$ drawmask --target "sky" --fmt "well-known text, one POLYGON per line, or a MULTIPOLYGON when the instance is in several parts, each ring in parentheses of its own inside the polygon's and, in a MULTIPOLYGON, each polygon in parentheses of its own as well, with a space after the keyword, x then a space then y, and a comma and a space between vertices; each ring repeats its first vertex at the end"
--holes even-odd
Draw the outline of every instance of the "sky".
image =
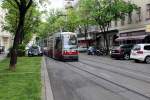
MULTIPOLYGON (((64 0, 49 0, 51 3, 50 8, 57 8, 55 9, 60 8, 64 8, 64 6, 67 0, 66 1, 64 0)), ((73 0, 72 3, 74 4, 79 0, 73 0)))
POLYGON ((51 2, 50 8, 63 8, 64 6, 64 0, 50 0, 51 2))

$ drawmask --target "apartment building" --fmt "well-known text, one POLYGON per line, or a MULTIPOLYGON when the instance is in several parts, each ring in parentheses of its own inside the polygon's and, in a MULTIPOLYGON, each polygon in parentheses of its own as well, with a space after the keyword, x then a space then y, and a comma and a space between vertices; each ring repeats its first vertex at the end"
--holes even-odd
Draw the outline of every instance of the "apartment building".
MULTIPOLYGON (((125 19, 117 21, 115 21, 111 23, 111 27, 110 30, 112 30, 117 29, 118 31, 118 37, 115 41, 119 43, 119 44, 134 43, 143 43, 147 42, 150 43, 150 0, 130 0, 132 4, 133 3, 136 4, 138 6, 138 10, 137 10, 132 13, 125 16, 125 19)), ((128 0, 124 0, 127 2, 128 2, 128 0)))
MULTIPOLYGON (((132 44, 139 43, 143 43, 147 42, 150 43, 150 0, 123 0, 127 2, 130 1, 132 3, 136 4, 138 6, 138 10, 133 11, 132 13, 125 16, 124 15, 125 19, 121 20, 115 21, 112 22, 108 32, 108 39, 109 45, 110 47, 114 45, 123 44, 127 44, 134 43, 132 44)), ((103 35, 98 33, 101 33, 100 28, 99 30, 98 26, 90 26, 88 30, 88 34, 89 32, 90 36, 92 36, 95 41, 95 45, 97 43, 98 46, 101 47, 105 47, 106 43, 104 43, 103 35), (97 35, 99 37, 97 41, 96 39, 97 35)))
POLYGON ((8 32, 3 30, 2 28, 3 22, 4 24, 5 11, 5 9, 4 11, 1 7, 0 10, 0 46, 4 46, 5 50, 5 51, 9 49, 12 45, 12 35, 8 32))

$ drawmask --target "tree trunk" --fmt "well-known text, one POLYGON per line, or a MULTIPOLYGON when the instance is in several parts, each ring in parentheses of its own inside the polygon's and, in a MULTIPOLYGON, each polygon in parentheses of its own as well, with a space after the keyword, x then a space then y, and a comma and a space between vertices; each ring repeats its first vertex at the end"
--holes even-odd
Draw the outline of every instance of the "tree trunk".
POLYGON ((17 28, 16 33, 14 39, 13 46, 10 52, 10 62, 9 69, 13 71, 15 71, 16 67, 17 59, 17 49, 18 45, 21 41, 20 40, 21 35, 22 35, 24 23, 25 17, 25 12, 21 12, 20 14, 18 27, 17 28))
POLYGON ((86 46, 88 49, 89 42, 88 44, 87 37, 87 29, 86 25, 84 25, 84 29, 85 37, 86 46))
POLYGON ((108 41, 107 34, 106 32, 103 33, 104 39, 104 46, 106 42, 106 46, 107 54, 109 53, 109 45, 108 41))

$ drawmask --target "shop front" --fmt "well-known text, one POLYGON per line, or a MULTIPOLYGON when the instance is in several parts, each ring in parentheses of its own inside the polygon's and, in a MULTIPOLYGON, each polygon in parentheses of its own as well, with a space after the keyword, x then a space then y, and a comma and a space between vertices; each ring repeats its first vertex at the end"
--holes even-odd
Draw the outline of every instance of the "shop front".
POLYGON ((144 30, 139 30, 141 31, 135 31, 123 33, 120 33, 118 38, 115 40, 119 45, 124 44, 133 44, 146 43, 150 43, 150 35, 148 34, 149 33, 144 30))

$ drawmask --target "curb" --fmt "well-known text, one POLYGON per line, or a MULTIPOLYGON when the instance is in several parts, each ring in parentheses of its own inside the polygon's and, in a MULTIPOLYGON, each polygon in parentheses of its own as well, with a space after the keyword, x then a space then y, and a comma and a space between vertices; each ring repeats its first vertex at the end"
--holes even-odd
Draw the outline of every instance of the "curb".
POLYGON ((54 100, 53 93, 52 92, 50 80, 48 75, 48 71, 47 71, 45 57, 42 57, 41 69, 41 73, 42 87, 42 98, 41 96, 42 100, 54 100))

